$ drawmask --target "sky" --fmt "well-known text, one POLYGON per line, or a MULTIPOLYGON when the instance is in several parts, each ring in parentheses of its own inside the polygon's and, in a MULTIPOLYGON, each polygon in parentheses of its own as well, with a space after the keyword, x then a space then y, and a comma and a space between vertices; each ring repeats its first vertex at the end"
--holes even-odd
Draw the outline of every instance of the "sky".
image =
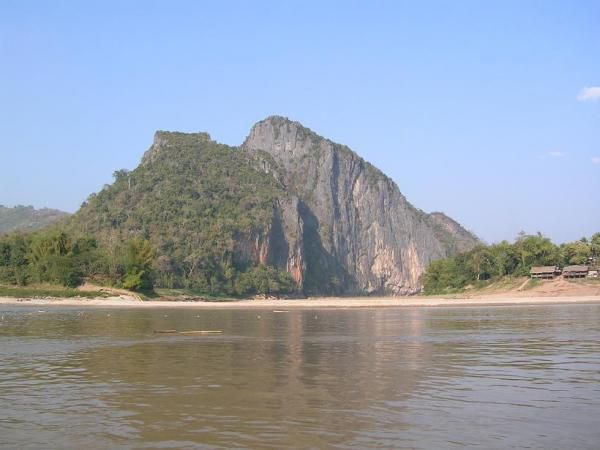
POLYGON ((335 141, 345 144, 393 178, 409 201, 426 212, 443 211, 488 242, 514 239, 519 232, 540 232, 560 243, 600 232, 600 1, 306 1, 50 1, 2 0, 0 6, 0 204, 50 207, 75 212, 90 193, 99 191, 119 168, 135 169, 157 130, 208 131, 216 141, 239 146, 255 122, 274 114, 286 116, 335 141))

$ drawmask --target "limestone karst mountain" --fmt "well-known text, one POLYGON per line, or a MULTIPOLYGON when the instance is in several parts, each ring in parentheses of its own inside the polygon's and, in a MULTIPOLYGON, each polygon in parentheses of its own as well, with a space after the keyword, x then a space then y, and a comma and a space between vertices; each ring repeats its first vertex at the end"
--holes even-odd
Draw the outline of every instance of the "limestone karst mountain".
POLYGON ((278 179, 292 197, 291 205, 296 205, 297 215, 288 210, 284 222, 284 229, 292 230, 287 239, 293 251, 288 254, 288 267, 306 267, 301 281, 311 292, 327 285, 332 278, 343 286, 345 292, 408 294, 419 290, 419 277, 430 261, 472 248, 478 240, 456 222, 441 213, 428 215, 412 206, 401 193, 398 187, 391 179, 346 147, 323 138, 300 124, 281 117, 271 117, 256 124, 241 148, 261 161, 263 169, 278 179), (298 241, 298 230, 303 230, 298 241))
POLYGON ((159 255, 156 269, 158 285, 205 287, 214 283, 226 283, 230 274, 260 264, 275 267, 290 274, 300 292, 311 294, 410 294, 420 291, 419 277, 430 261, 472 248, 479 240, 456 222, 440 213, 427 214, 411 205, 401 193, 396 183, 345 146, 329 141, 297 123, 281 117, 269 117, 255 125, 240 148, 231 147, 212 141, 207 133, 183 133, 157 132, 153 143, 136 170, 116 172, 114 184, 91 196, 81 210, 70 219, 69 228, 84 233, 91 233, 106 241, 142 236, 150 240, 159 255))

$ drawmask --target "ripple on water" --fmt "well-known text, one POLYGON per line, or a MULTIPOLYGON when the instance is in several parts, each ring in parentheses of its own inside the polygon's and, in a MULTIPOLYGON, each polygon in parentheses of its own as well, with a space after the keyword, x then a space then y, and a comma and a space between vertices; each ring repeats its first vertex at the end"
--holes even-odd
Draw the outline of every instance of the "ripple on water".
POLYGON ((8 308, 0 325, 0 448, 283 448, 287 447, 390 448, 448 448, 466 446, 489 448, 528 447, 539 448, 596 448, 600 438, 596 417, 600 417, 600 306, 593 305, 529 307, 319 311, 291 311, 285 314, 247 312, 230 310, 204 312, 119 310, 85 310, 51 310, 41 313, 23 308, 8 308), (223 329, 221 336, 156 336, 153 329, 223 329))

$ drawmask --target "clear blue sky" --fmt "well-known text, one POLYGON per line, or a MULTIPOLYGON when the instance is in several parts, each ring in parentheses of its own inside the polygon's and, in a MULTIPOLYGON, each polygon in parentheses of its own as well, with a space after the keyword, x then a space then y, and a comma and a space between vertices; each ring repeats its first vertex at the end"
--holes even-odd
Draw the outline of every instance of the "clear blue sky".
POLYGON ((414 205, 426 211, 443 210, 489 242, 514 238, 519 231, 541 232, 562 243, 600 230, 600 88, 600 49, 600 1, 543 1, 351 2, 109 1, 87 2, 3 0, 0 4, 0 205, 30 204, 75 211, 90 193, 99 190, 117 168, 135 168, 156 130, 207 131, 217 140, 234 146, 242 142, 253 123, 271 114, 285 115, 338 142, 344 143, 391 176, 414 205))

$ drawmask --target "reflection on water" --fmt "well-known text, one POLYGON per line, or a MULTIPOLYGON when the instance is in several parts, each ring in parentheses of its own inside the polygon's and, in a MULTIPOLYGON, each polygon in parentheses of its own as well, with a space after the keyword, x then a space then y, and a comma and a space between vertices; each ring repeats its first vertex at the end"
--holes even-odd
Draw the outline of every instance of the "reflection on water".
POLYGON ((0 313, 0 448, 318 448, 328 447, 347 448, 448 448, 479 445, 483 448, 531 447, 536 448, 599 448, 600 436, 600 305, 530 307, 292 311, 283 314, 269 311, 117 310, 38 309, 5 307, 0 313), (171 328, 182 330, 220 329, 224 334, 203 336, 156 335, 153 330, 171 328))

